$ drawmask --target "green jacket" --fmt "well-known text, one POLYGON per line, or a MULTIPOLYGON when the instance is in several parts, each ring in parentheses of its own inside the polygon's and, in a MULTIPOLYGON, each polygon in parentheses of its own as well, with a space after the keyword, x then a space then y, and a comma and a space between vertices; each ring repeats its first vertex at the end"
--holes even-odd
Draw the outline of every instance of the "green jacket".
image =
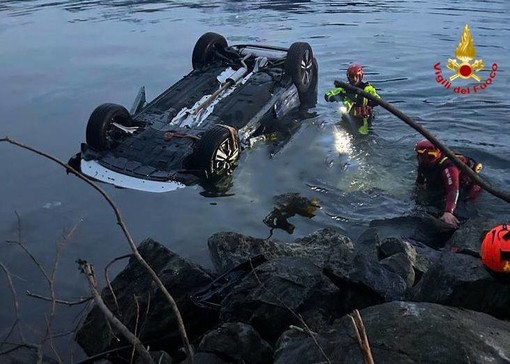
MULTIPOLYGON (((363 117, 370 116, 372 112, 372 107, 378 105, 373 101, 368 99, 356 93, 346 90, 341 87, 337 87, 330 90, 325 93, 325 100, 328 102, 342 102, 347 109, 348 113, 354 116, 363 117)), ((371 94, 378 98, 380 98, 375 88, 367 82, 362 82, 359 87, 366 92, 371 94)))

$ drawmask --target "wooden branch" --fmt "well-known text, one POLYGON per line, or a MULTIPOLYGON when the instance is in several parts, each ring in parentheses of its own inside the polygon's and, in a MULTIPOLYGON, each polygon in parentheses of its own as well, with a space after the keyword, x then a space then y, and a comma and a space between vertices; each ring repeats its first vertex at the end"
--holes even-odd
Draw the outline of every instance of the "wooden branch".
POLYGON ((456 157, 454 153, 429 132, 419 124, 393 106, 381 99, 376 97, 375 96, 345 82, 339 81, 334 81, 339 84, 339 86, 351 91, 362 95, 362 96, 375 102, 399 118, 418 132, 431 142, 439 149, 464 173, 474 182, 493 195, 507 202, 510 202, 510 193, 497 190, 480 177, 480 175, 475 172, 456 157))
MULTIPOLYGON (((82 298, 76 301, 70 301, 59 299, 54 299, 55 303, 69 306, 73 306, 82 304, 88 302, 94 298, 91 296, 89 297, 82 298)), ((27 296, 46 301, 52 301, 52 298, 33 293, 27 290, 26 293, 27 296)))
POLYGON ((108 194, 100 187, 81 173, 69 165, 50 155, 29 146, 25 145, 7 137, 0 138, 0 142, 6 142, 40 155, 51 160, 65 168, 67 172, 73 174, 86 183, 101 194, 113 210, 116 217, 117 224, 119 225, 126 238, 129 245, 136 259, 150 275, 169 303, 176 317, 178 327, 184 346, 190 364, 193 364, 193 351, 188 339, 181 313, 174 299, 170 294, 155 272, 140 254, 122 218, 119 210, 108 194))
POLYGON ((117 261, 134 256, 132 254, 128 254, 120 257, 115 258, 115 259, 108 263, 104 269, 105 280, 109 289, 111 293, 116 307, 117 313, 119 315, 123 315, 121 314, 116 295, 111 284, 111 282, 108 275, 108 269, 111 265, 117 261))
POLYGON ((23 334, 21 327, 19 326, 20 318, 19 302, 18 301, 16 291, 12 279, 11 275, 7 268, 0 262, 0 268, 5 272, 7 279, 9 287, 11 291, 16 318, 9 332, 2 342, 2 345, 8 339, 15 327, 18 327, 18 331, 21 339, 24 343, 26 341, 23 334))
POLYGON ((138 338, 110 311, 102 299, 97 287, 97 280, 92 265, 83 260, 78 260, 77 262, 81 270, 86 275, 92 295, 97 306, 103 313, 108 321, 135 347, 137 353, 141 356, 145 363, 155 364, 149 353, 138 338))
POLYGON ((368 339, 364 325, 358 310, 356 308, 351 315, 348 315, 352 320, 355 331, 362 354, 363 355, 365 364, 374 364, 374 362, 371 351, 368 339))

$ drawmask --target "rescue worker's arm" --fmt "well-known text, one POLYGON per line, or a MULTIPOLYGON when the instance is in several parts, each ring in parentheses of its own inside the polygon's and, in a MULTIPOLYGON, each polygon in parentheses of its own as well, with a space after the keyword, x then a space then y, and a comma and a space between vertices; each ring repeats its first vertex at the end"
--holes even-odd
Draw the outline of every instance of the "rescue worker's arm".
POLYGON ((421 188, 426 188, 426 180, 424 174, 420 165, 418 167, 416 180, 416 184, 421 188))
POLYGON ((346 90, 340 87, 338 87, 326 92, 324 96, 326 101, 329 102, 343 102, 346 94, 346 90))
MULTIPOLYGON (((370 84, 368 84, 364 89, 364 91, 374 96, 379 99, 380 97, 377 92, 375 88, 375 87, 370 84)), ((368 106, 377 106, 378 104, 374 101, 369 99, 368 102, 368 106)))
POLYGON ((458 220, 453 214, 457 206, 457 202, 459 195, 459 176, 460 172, 458 168, 454 166, 450 166, 442 170, 442 176, 446 195, 445 198, 445 203, 444 212, 440 219, 451 225, 456 226, 460 223, 458 220))

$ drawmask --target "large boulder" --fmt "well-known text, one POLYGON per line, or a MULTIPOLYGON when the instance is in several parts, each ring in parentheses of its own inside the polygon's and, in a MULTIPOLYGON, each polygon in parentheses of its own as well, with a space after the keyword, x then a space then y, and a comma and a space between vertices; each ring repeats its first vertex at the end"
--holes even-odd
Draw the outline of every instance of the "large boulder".
MULTIPOLYGON (((279 257, 298 257, 304 259, 303 268, 313 264, 323 287, 314 297, 321 297, 315 301, 319 311, 306 310, 313 322, 319 325, 327 321, 327 317, 337 317, 351 311, 355 308, 360 308, 384 302, 403 298, 407 288, 405 280, 391 269, 388 265, 379 263, 377 257, 375 244, 372 248, 359 245, 359 252, 355 247, 350 239, 343 234, 331 228, 324 228, 291 243, 285 243, 268 240, 257 239, 234 233, 221 233, 213 235, 209 240, 209 247, 216 267, 221 271, 228 269, 242 261, 262 254, 271 262, 279 257), (329 279, 324 279, 323 274, 329 279)), ((253 283, 241 283, 243 288, 235 301, 236 305, 252 296, 258 297, 258 291, 253 283), (254 292, 249 291, 254 288, 254 292)), ((233 303, 226 299, 223 303, 223 311, 233 303)), ((286 313, 281 313, 282 323, 289 323, 286 313)), ((233 315, 231 319, 246 322, 246 318, 233 315)), ((280 286, 276 292, 280 297, 286 290, 280 286)), ((243 302, 242 305, 251 307, 252 303, 243 302)), ((270 325, 274 328, 282 329, 277 325, 270 325)), ((300 274, 299 269, 293 268, 300 274)), ((293 278, 300 280, 300 276, 293 278)))
POLYGON ((419 214, 412 216, 403 216, 386 219, 378 219, 370 221, 370 227, 376 228, 381 239, 389 237, 400 237, 414 241, 420 242, 432 248, 443 248, 456 230, 452 226, 428 214, 419 214))
MULTIPOLYGON (((407 288, 406 283, 402 277, 389 269, 379 262, 370 260, 363 254, 355 254, 349 262, 326 268, 324 272, 332 281, 338 287, 344 292, 349 292, 349 296, 356 298, 359 302, 359 307, 365 307, 379 303, 402 299, 406 292, 407 288)), ((355 308, 351 303, 346 306, 351 306, 355 308)))
POLYGON ((228 232, 224 233, 218 233, 211 236, 208 241, 209 251, 214 265, 219 273, 223 273, 233 268, 243 262, 249 259, 262 254, 268 259, 284 256, 305 257, 313 261, 317 266, 322 268, 335 265, 346 260, 354 250, 353 243, 349 238, 337 231, 331 228, 323 228, 301 239, 297 239, 291 243, 285 243, 275 240, 263 239, 259 239, 237 233, 228 232))
POLYGON ((252 364, 268 364, 273 362, 273 350, 269 344, 261 338, 259 334, 248 324, 237 322, 232 323, 225 323, 204 335, 198 347, 198 352, 210 353, 220 358, 226 359, 230 362, 252 364))
MULTIPOLYGON (((429 303, 416 303, 397 301, 366 308, 360 312, 366 330, 374 361, 380 363, 508 363, 510 356, 510 323, 495 318, 486 314, 429 303)), ((288 330, 279 338, 275 351, 275 364, 289 363, 302 364, 323 362, 355 364, 364 362, 351 319, 345 316, 312 337, 301 330, 288 330)))
POLYGON ((295 257, 281 257, 269 261, 260 265, 249 275, 244 278, 223 300, 220 315, 223 322, 241 322, 249 324, 255 328, 266 341, 274 342, 283 331, 287 329, 289 325, 300 323, 298 313, 308 299, 312 297, 325 278, 322 274, 320 269, 309 260, 295 257))
MULTIPOLYGON (((113 313, 133 332, 137 332, 139 338, 153 350, 163 349, 169 351, 182 345, 175 316, 167 300, 155 284, 150 276, 135 258, 131 258, 128 265, 111 283, 116 300, 109 289, 105 288, 102 293, 103 300, 113 313)), ((188 336, 192 339, 206 331, 217 323, 218 316, 213 312, 199 308, 190 301, 190 293, 198 287, 204 286, 212 281, 210 274, 198 266, 183 259, 160 244, 148 238, 138 248, 140 253, 156 273, 176 302, 178 306, 187 330, 188 336)), ((94 305, 76 336, 76 340, 88 355, 93 355, 127 344, 122 336, 108 324, 102 312, 94 305)))
POLYGON ((410 293, 410 300, 431 302, 460 307, 488 313, 501 318, 510 318, 510 285, 506 282, 499 281, 490 274, 481 263, 480 259, 468 254, 464 254, 445 252, 435 264, 429 269, 420 282, 410 293))

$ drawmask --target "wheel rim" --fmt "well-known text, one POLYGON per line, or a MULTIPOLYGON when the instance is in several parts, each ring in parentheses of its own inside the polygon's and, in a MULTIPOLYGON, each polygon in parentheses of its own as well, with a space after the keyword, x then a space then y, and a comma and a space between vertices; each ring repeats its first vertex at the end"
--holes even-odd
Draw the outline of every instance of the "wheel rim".
POLYGON ((220 145, 216 151, 213 157, 212 162, 212 172, 215 173, 224 172, 230 174, 234 168, 236 162, 239 154, 237 143, 231 138, 226 138, 220 145))
POLYGON ((303 54, 300 65, 301 83, 301 84, 306 85, 310 84, 312 80, 313 74, 313 58, 311 53, 309 49, 306 49, 303 54))
POLYGON ((126 136, 124 132, 115 126, 113 123, 116 123, 124 125, 122 118, 116 117, 112 117, 111 122, 109 123, 107 128, 105 132, 105 139, 107 147, 110 148, 117 143, 118 143, 124 140, 126 136))

